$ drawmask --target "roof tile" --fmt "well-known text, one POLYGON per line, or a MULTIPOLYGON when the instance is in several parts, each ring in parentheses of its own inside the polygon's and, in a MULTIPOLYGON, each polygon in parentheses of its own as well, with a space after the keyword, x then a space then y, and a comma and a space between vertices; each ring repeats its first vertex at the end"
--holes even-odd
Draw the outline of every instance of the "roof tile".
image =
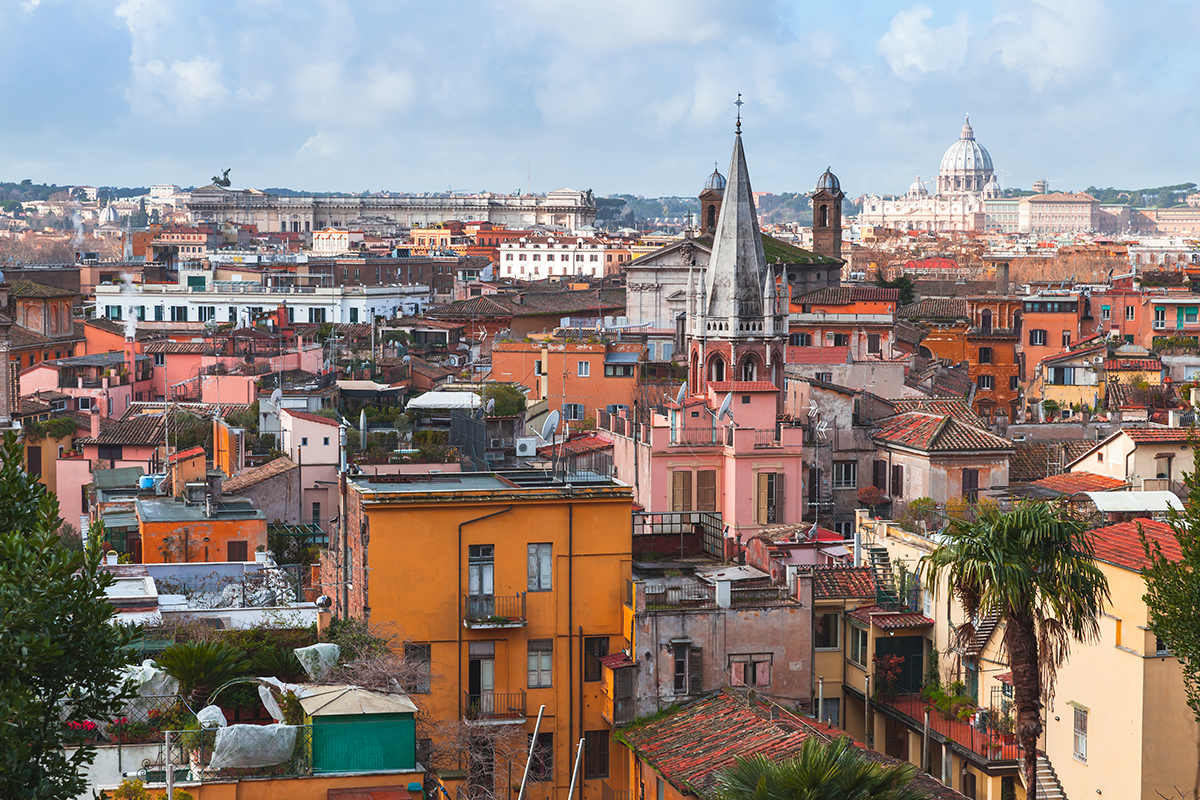
POLYGON ((1125 483, 1121 480, 1085 471, 1078 471, 1058 474, 1032 481, 1030 485, 1067 495, 1088 491, 1106 491, 1123 487, 1125 483))
POLYGON ((939 415, 922 412, 906 412, 882 421, 879 430, 873 437, 878 441, 929 452, 966 451, 996 451, 1011 450, 1013 446, 1011 442, 981 429, 964 423, 949 415, 939 415))
POLYGON ((818 599, 866 598, 875 598, 876 590, 874 574, 871 567, 818 566, 813 568, 813 598, 818 599))
POLYGON ((1169 524, 1148 519, 1137 519, 1097 529, 1091 531, 1096 559, 1133 571, 1140 571, 1149 564, 1142 545, 1139 531, 1144 532, 1148 540, 1159 545, 1164 556, 1172 560, 1182 559, 1182 550, 1169 524))

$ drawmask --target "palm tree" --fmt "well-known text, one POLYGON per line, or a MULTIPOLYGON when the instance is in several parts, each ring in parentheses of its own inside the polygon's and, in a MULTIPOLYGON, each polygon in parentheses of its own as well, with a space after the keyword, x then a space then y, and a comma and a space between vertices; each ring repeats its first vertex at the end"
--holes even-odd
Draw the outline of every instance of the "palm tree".
POLYGON ((915 765, 904 763, 886 765, 871 759, 845 736, 828 743, 812 736, 805 740, 799 753, 790 759, 777 762, 762 754, 737 760, 735 766, 719 774, 712 800, 840 800, 845 797, 860 800, 922 800, 926 796, 910 785, 917 772, 915 765))
POLYGON ((1095 563, 1092 541, 1084 522, 1069 515, 1063 505, 1026 500, 1005 514, 995 505, 980 506, 974 519, 954 520, 944 533, 940 545, 921 561, 929 585, 936 587, 942 575, 963 607, 968 621, 956 631, 959 637, 973 637, 972 622, 979 614, 1001 616, 1006 622, 1003 643, 1010 662, 1016 711, 1016 736, 1023 750, 1023 767, 1028 800, 1036 800, 1036 745, 1042 730, 1041 715, 1043 696, 1052 697, 1056 671, 1067 659, 1071 639, 1081 642, 1094 641, 1099 634, 1098 619, 1110 595, 1106 578, 1095 563))

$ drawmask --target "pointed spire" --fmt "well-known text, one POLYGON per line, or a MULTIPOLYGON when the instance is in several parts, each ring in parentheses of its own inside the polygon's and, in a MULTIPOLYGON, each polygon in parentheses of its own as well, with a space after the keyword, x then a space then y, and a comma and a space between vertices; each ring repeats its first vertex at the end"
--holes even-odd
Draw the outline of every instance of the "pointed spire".
POLYGON ((767 265, 758 224, 755 205, 740 133, 735 138, 724 197, 714 232, 713 246, 704 281, 705 290, 704 311, 707 317, 726 323, 722 328, 730 335, 736 335, 739 320, 761 320, 764 312, 764 289, 770 275, 767 265))

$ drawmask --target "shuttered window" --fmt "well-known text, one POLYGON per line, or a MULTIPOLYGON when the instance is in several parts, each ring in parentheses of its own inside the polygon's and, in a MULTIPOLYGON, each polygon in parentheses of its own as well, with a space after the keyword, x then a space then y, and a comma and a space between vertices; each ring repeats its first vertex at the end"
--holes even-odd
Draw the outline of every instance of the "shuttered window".
POLYGON ((757 477, 757 508, 756 519, 757 523, 762 525, 773 524, 781 524, 784 520, 784 482, 780 473, 760 472, 757 477))
POLYGON ((716 470, 700 470, 696 472, 697 482, 697 511, 712 512, 717 512, 716 487, 716 470))
POLYGON ((528 640, 528 688, 542 688, 551 686, 552 672, 552 639, 528 640))
POLYGON ((692 476, 690 471, 674 471, 672 475, 672 512, 692 511, 692 499, 691 480, 692 476))
POLYGON ((886 493, 887 489, 887 462, 880 460, 875 460, 873 464, 873 486, 886 493))
POLYGON ((552 589, 552 545, 548 543, 530 543, 528 547, 528 580, 527 587, 529 591, 548 591, 552 589))
POLYGON ((904 479, 904 470, 902 465, 893 465, 891 469, 891 491, 892 499, 899 499, 904 497, 903 485, 904 479))

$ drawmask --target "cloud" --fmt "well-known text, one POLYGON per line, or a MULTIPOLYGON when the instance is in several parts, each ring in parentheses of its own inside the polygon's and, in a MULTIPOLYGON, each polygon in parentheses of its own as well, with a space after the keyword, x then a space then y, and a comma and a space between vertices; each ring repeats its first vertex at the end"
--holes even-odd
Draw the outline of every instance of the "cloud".
POLYGON ((926 24, 935 14, 928 6, 919 4, 894 15, 888 30, 877 42, 876 50, 886 61, 894 73, 903 78, 911 77, 918 73, 949 72, 962 66, 967 56, 970 28, 966 12, 960 13, 953 24, 935 28, 926 24))
POLYGON ((1111 57, 1114 51, 1110 46, 1112 27, 1108 10, 1100 0, 1027 0, 1007 5, 994 22, 989 35, 989 48, 1006 68, 1027 78, 1037 91, 1054 84, 1063 83, 1088 74, 1096 66, 1111 57))

